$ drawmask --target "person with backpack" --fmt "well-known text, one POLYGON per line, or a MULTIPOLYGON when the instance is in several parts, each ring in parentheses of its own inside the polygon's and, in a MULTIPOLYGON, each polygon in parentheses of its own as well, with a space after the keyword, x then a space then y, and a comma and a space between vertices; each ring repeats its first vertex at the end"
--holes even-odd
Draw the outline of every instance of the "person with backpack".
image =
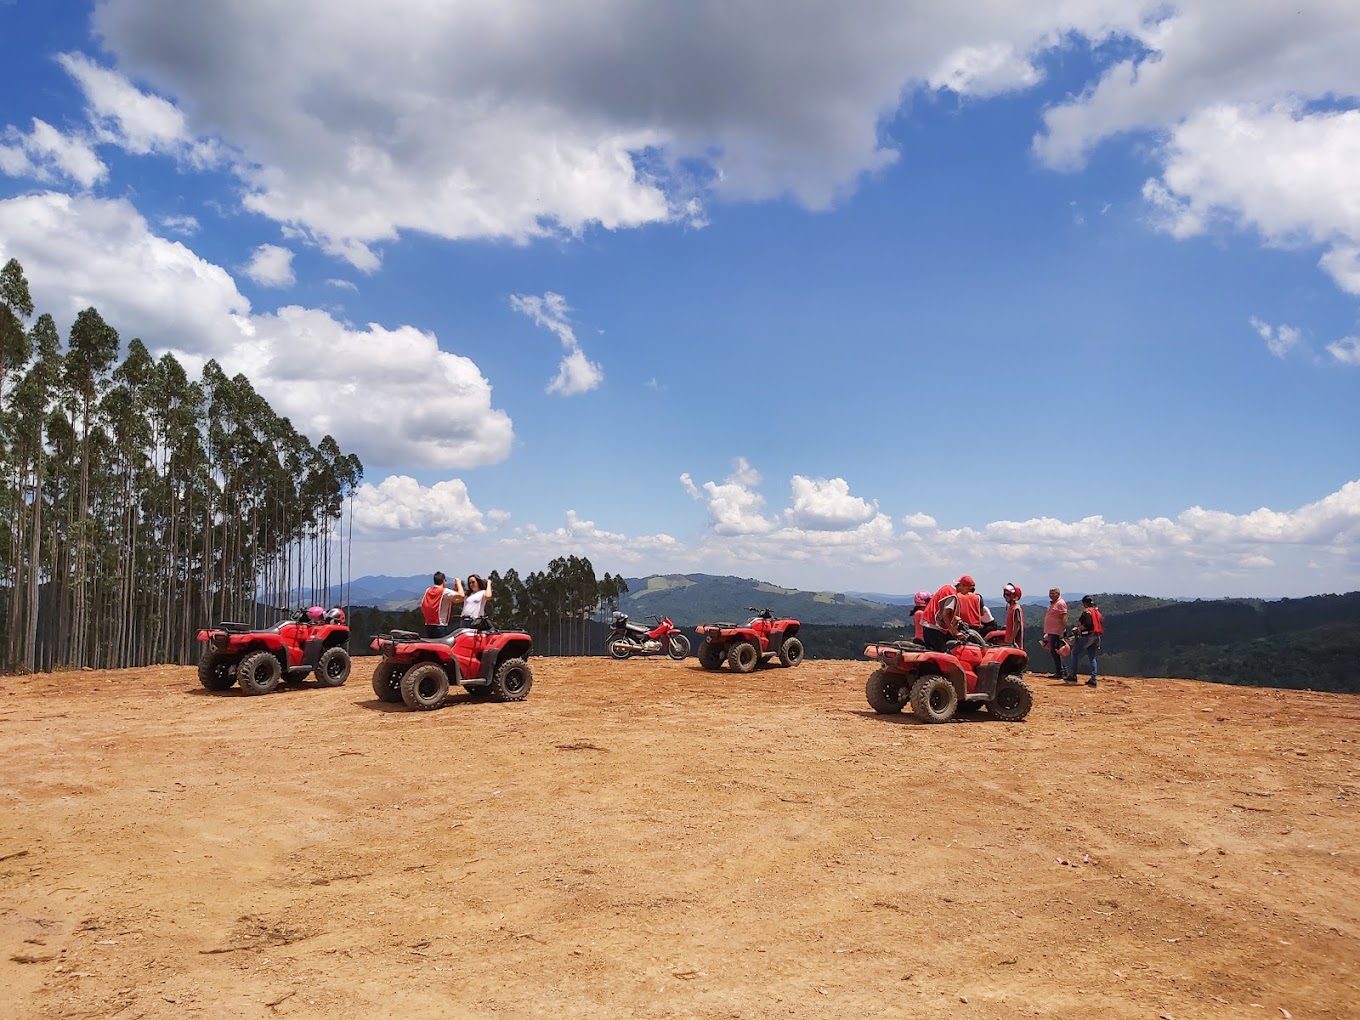
POLYGON ((1093 688, 1097 687, 1097 654, 1100 649, 1103 632, 1103 619, 1094 597, 1088 594, 1081 599, 1083 610, 1079 617, 1076 628, 1076 635, 1073 639, 1066 682, 1072 684, 1077 683, 1077 674, 1079 667, 1079 656, 1084 653, 1089 659, 1090 675, 1085 685, 1093 688))
POLYGON ((447 635, 456 610, 462 608, 465 598, 461 581, 455 577, 453 588, 446 585, 446 575, 441 571, 437 571, 432 576, 433 585, 427 589, 422 597, 420 606, 424 623, 424 636, 431 638, 440 638, 447 635))

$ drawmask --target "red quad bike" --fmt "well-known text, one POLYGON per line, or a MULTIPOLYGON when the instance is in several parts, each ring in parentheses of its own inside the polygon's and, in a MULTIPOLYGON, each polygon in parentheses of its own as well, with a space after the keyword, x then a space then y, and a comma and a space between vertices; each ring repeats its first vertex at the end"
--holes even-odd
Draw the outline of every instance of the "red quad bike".
POLYGON ((651 655, 666 654, 674 660, 683 660, 690 651, 690 640, 677 629, 668 617, 651 616, 657 625, 650 630, 638 624, 629 624, 627 614, 615 612, 612 618, 613 629, 606 639, 606 649, 611 658, 623 660, 635 655, 651 655))
POLYGON ((299 680, 313 674, 323 687, 338 687, 344 685, 351 671, 351 661, 347 649, 349 630, 341 615, 333 611, 314 621, 305 610, 269 629, 253 630, 243 623, 223 622, 198 632, 197 640, 205 645, 197 668, 201 686, 211 691, 224 691, 236 685, 247 695, 267 694, 287 682, 299 680))
POLYGON ((776 656, 784 666, 796 666, 803 660, 804 652, 801 640, 796 636, 800 628, 799 620, 775 619, 770 609, 747 608, 757 615, 744 626, 728 623, 719 623, 699 626, 695 631, 704 639, 695 654, 704 670, 718 670, 725 660, 733 672, 744 674, 754 671, 759 664, 776 656))
POLYGON ((421 712, 443 707, 452 685, 462 685, 473 698, 489 697, 502 702, 524 701, 532 688, 533 676, 529 661, 532 639, 526 632, 496 630, 485 617, 474 627, 459 629, 442 638, 425 638, 413 632, 397 630, 374 636, 369 647, 383 655, 373 674, 373 690, 379 699, 389 703, 404 702, 407 707, 421 712))
POLYGON ((935 652, 912 641, 868 644, 864 655, 882 664, 869 678, 866 688, 867 701, 877 714, 899 714, 908 703, 919 720, 932 723, 947 722, 958 714, 971 714, 986 706, 988 712, 1003 721, 1017 722, 1026 718, 1032 707, 1032 694, 1022 675, 1028 660, 1024 650, 1010 645, 986 643, 976 632, 970 632, 968 640, 951 643, 948 652, 935 652))

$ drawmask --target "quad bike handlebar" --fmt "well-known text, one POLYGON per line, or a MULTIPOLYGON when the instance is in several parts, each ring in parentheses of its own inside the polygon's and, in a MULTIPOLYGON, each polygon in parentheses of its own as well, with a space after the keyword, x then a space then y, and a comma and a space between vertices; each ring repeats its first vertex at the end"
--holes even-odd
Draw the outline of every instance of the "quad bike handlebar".
POLYGON ((772 620, 773 616, 772 611, 768 608, 746 607, 747 611, 755 613, 761 618, 767 620, 772 620))

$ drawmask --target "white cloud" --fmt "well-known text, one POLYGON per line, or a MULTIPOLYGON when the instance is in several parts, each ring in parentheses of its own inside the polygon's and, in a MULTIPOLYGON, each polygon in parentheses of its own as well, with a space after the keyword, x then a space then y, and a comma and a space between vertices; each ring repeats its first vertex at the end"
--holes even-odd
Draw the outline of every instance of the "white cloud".
POLYGON ((294 254, 292 250, 271 244, 261 244, 253 252, 249 261, 242 269, 246 276, 262 286, 279 288, 291 286, 297 281, 292 266, 294 254))
POLYGON ((1327 350, 1337 362, 1350 366, 1360 366, 1360 337, 1352 336, 1347 336, 1327 346, 1327 350))
POLYGON ((598 387, 603 380, 603 371, 599 365, 588 360, 581 348, 569 320, 570 309, 563 296, 552 292, 546 292, 543 296, 529 295, 511 295, 510 302, 513 309, 529 317, 536 323, 557 335, 565 351, 557 374, 547 387, 546 392, 570 396, 590 391, 598 387))
POLYGON ((792 504, 785 514, 785 519, 793 526, 800 529, 838 531, 851 530, 877 517, 877 501, 871 504, 858 497, 851 495, 848 484, 843 478, 823 479, 812 479, 796 474, 791 481, 792 504))
POLYGON ((93 304, 124 337, 139 336, 154 350, 172 350, 196 371, 208 358, 216 358, 228 373, 244 372, 277 410, 315 441, 329 431, 346 450, 358 453, 368 466, 417 465, 451 469, 496 463, 508 455, 514 434, 509 416, 491 406, 491 387, 471 359, 441 350, 434 336, 410 326, 353 328, 318 310, 289 305, 268 313, 256 313, 225 270, 201 258, 182 243, 157 236, 129 203, 48 193, 0 201, 0 261, 16 257, 25 269, 37 305, 69 323, 80 308, 93 304))
POLYGON ((198 219, 191 215, 169 215, 161 217, 159 223, 168 231, 186 236, 191 236, 197 233, 200 228, 198 219))
POLYGON ((1270 353, 1278 358, 1284 358, 1288 353, 1299 345, 1301 338, 1300 329, 1287 325, 1274 326, 1254 316, 1248 321, 1265 342, 1270 353))
POLYGON ((198 165, 204 165, 214 157, 213 147, 207 143, 196 143, 188 133, 183 113, 171 103, 159 97, 142 92, 118 72, 99 66, 80 53, 65 53, 57 57, 58 62, 74 78, 85 97, 89 117, 102 141, 118 145, 134 154, 162 153, 188 159, 198 165))
POLYGON ((1043 78, 1036 67, 1006 43, 995 42, 990 44, 963 46, 948 54, 927 78, 930 87, 983 97, 1033 86, 1043 78))
POLYGON ((773 531, 777 526, 777 521, 764 517, 761 512, 765 499, 754 489, 761 481, 760 476, 745 459, 738 457, 734 464, 734 470, 723 483, 705 482, 701 490, 686 472, 679 477, 682 485, 693 500, 706 501, 714 532, 720 535, 758 535, 773 531))
POLYGON ((426 487, 407 475, 392 475, 376 486, 366 482, 354 492, 353 519, 356 531, 365 537, 399 536, 403 539, 425 537, 445 538, 485 530, 484 514, 472 503, 465 483, 460 478, 442 481, 426 487))
POLYGON ((531 524, 516 530, 516 536, 501 540, 501 549, 512 550, 519 561, 547 560, 554 557, 571 554, 585 556, 599 563, 619 563, 664 562, 673 560, 682 550, 676 539, 667 534, 632 536, 600 529, 593 521, 582 519, 575 510, 567 510, 565 526, 545 531, 531 524))
POLYGON ((0 144, 0 172, 16 177, 28 177, 44 182, 52 182, 63 177, 87 190, 107 176, 107 168, 85 139, 63 133, 41 119, 33 118, 31 130, 27 135, 10 126, 3 135, 6 141, 0 144))
POLYGON ((354 0, 341 11, 319 0, 279 4, 256 0, 202 7, 109 0, 94 9, 95 31, 121 67, 179 105, 189 135, 214 135, 241 156, 235 168, 246 184, 246 207, 306 231, 328 250, 370 272, 378 263, 376 247, 409 229, 451 238, 532 238, 669 221, 703 225, 705 199, 756 200, 788 196, 810 208, 824 208, 898 156, 881 126, 913 88, 948 88, 967 95, 991 95, 1037 82, 1036 58, 1074 36, 1097 41, 1142 30, 1142 20, 1161 0, 1038 0, 1029 4, 915 5, 869 0, 851 6, 804 5, 793 18, 777 0, 737 5, 660 5, 644 0, 543 4, 527 0, 472 0, 449 6, 418 0, 354 0))
POLYGON ((1360 295, 1360 245, 1336 244, 1325 253, 1320 260, 1319 266, 1330 275, 1341 289, 1351 294, 1360 295))
POLYGON ((347 290, 358 293, 358 286, 351 281, 337 278, 329 278, 324 282, 329 286, 333 287, 337 289, 347 290))

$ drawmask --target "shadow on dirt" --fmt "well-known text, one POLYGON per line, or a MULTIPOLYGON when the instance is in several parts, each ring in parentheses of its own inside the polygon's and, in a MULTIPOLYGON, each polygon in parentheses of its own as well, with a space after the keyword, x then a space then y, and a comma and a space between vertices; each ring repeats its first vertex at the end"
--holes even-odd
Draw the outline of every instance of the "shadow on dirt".
MULTIPOLYGON (((450 708, 458 706, 478 705, 491 703, 484 699, 478 699, 466 693, 460 696, 452 694, 444 704, 433 713, 414 711, 401 702, 390 703, 381 701, 375 697, 360 701, 351 703, 360 708, 370 711, 382 713, 408 713, 414 715, 436 714, 450 708)), ((497 704, 496 708, 503 708, 507 706, 497 704)))
MULTIPOLYGON (((843 710, 848 714, 875 721, 899 725, 918 725, 923 726, 942 725, 922 722, 913 714, 905 712, 898 714, 881 714, 868 710, 843 710)), ((961 724, 972 725, 999 721, 984 711, 966 715, 957 715, 944 725, 961 724)))
POLYGON ((306 682, 292 682, 281 685, 267 695, 247 695, 238 687, 233 687, 223 691, 210 691, 203 687, 187 688, 185 692, 188 696, 215 698, 243 698, 254 697, 262 699, 284 694, 306 691, 334 690, 314 681, 306 682))

